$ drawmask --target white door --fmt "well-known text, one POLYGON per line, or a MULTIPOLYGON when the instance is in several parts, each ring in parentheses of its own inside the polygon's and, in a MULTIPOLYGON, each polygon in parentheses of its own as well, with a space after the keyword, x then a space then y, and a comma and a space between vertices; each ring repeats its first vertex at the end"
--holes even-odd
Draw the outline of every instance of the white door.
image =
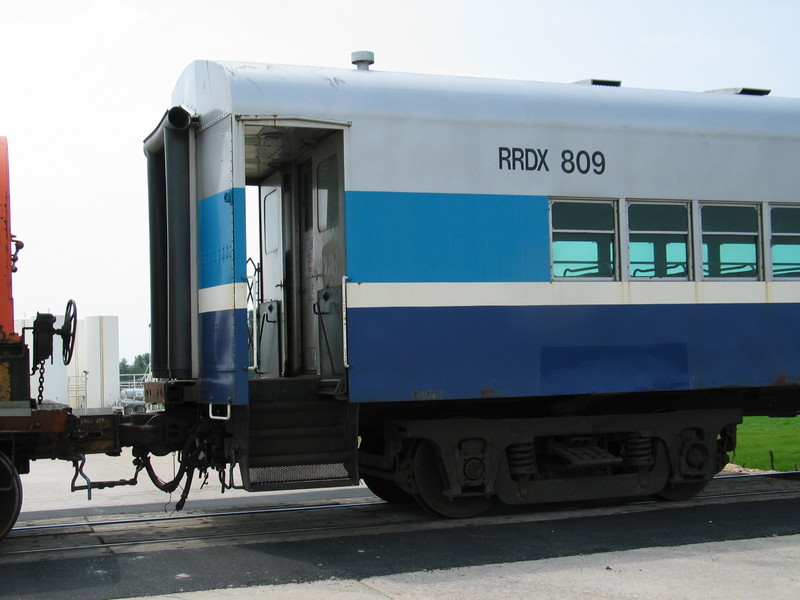
POLYGON ((258 324, 257 329, 258 364, 260 373, 270 377, 278 377, 285 373, 286 320, 285 283, 285 249, 283 211, 283 196, 281 186, 281 173, 275 173, 264 181, 260 186, 262 255, 261 298, 257 313, 258 324))
POLYGON ((299 198, 302 288, 301 293, 303 364, 303 370, 327 376, 343 373, 342 364, 341 295, 342 278, 345 273, 342 140, 340 134, 334 134, 320 143, 309 159, 300 165, 298 176, 298 194, 299 198))

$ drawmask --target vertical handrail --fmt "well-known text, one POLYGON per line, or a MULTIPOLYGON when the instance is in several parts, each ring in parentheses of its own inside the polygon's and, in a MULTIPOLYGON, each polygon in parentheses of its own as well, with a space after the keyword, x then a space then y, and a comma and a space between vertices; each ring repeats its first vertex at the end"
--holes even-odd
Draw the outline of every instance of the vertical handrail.
POLYGON ((346 275, 342 277, 342 326, 343 348, 343 365, 345 369, 351 368, 348 359, 348 343, 347 320, 347 298, 346 285, 349 278, 346 275))

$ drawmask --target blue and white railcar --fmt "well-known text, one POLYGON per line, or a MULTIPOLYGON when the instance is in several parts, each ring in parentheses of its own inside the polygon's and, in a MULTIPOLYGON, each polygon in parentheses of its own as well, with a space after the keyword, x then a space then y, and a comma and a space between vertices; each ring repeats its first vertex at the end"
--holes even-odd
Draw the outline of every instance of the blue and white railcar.
POLYGON ((160 390, 170 404, 207 406, 202 415, 225 429, 224 460, 241 463, 244 485, 252 490, 356 482, 361 474, 374 489, 390 499, 412 494, 435 512, 455 516, 480 512, 494 495, 510 503, 653 492, 672 497, 697 491, 733 447, 735 426, 744 411, 764 414, 796 411, 800 363, 800 102, 750 90, 692 93, 627 89, 601 81, 568 85, 316 68, 202 61, 188 66, 174 90, 172 108, 146 142, 150 186, 153 287, 153 374, 167 379, 160 390))

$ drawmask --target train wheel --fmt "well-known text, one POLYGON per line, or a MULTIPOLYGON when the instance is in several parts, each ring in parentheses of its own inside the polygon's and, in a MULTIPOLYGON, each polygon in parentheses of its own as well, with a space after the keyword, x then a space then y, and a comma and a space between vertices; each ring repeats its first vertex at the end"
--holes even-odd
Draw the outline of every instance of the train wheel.
POLYGON ((411 494, 403 490, 396 482, 381 478, 363 474, 362 478, 365 484, 374 495, 387 502, 397 504, 413 502, 414 498, 411 494))
POLYGON ((414 475, 418 492, 414 496, 418 503, 429 512, 449 518, 469 518, 481 514, 491 506, 492 498, 485 496, 475 496, 455 498, 449 498, 444 495, 445 487, 445 472, 434 446, 429 442, 424 440, 419 443, 414 456, 414 475))
POLYGON ((672 483, 668 484, 659 492, 654 495, 659 499, 670 501, 678 501, 690 499, 703 490, 709 482, 710 478, 705 480, 680 483, 672 483))
POLYGON ((4 453, 0 452, 0 539, 3 539, 12 528, 16 522, 22 505, 22 488, 20 479, 17 471, 13 463, 4 453))

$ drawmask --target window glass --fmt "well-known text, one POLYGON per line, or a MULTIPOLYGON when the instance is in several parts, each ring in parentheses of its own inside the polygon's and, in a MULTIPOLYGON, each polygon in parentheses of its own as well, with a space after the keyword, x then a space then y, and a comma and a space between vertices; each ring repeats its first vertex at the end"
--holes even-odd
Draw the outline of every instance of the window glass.
POLYGON ((338 157, 334 155, 319 163, 317 171, 318 217, 319 231, 325 231, 338 225, 339 219, 339 178, 338 157))
POLYGON ((702 218, 703 232, 743 232, 758 233, 759 229, 758 224, 758 212, 756 207, 752 206, 702 206, 702 218))
POLYGON ((588 202, 554 202, 552 207, 553 213, 553 229, 582 230, 597 230, 614 231, 614 212, 613 207, 610 203, 588 202))
POLYGON ((688 250, 689 236, 688 229, 689 221, 687 204, 645 204, 629 204, 628 211, 630 235, 629 246, 630 276, 634 278, 673 277, 687 278, 689 274, 688 250))
POLYGON ((772 273, 774 277, 800 277, 800 208, 774 207, 771 209, 772 249, 772 273))
POLYGON ((557 201, 552 203, 553 253, 553 277, 594 277, 613 278, 615 274, 615 216, 614 205, 609 202, 575 202, 557 201))
POLYGON ((669 205, 665 204, 630 204, 629 209, 629 224, 631 231, 675 231, 686 232, 688 228, 688 213, 686 205, 680 204, 669 205))
POLYGON ((299 166, 298 185, 298 194, 300 199, 302 220, 302 228, 304 232, 312 231, 313 223, 313 192, 311 182, 312 170, 311 165, 311 161, 309 159, 299 166))
POLYGON ((631 234, 629 248, 631 277, 688 277, 687 236, 658 234, 631 234))
POLYGON ((703 257, 703 273, 705 277, 714 278, 742 277, 749 278, 757 278, 759 274, 758 264, 759 260, 758 211, 755 206, 701 206, 703 257))
POLYGON ((783 233, 800 235, 800 208, 778 207, 771 208, 771 226, 773 234, 778 233, 783 233))
POLYGON ((281 240, 281 223, 279 219, 280 215, 280 194, 273 188, 264 198, 265 237, 265 250, 267 254, 277 251, 281 240))

